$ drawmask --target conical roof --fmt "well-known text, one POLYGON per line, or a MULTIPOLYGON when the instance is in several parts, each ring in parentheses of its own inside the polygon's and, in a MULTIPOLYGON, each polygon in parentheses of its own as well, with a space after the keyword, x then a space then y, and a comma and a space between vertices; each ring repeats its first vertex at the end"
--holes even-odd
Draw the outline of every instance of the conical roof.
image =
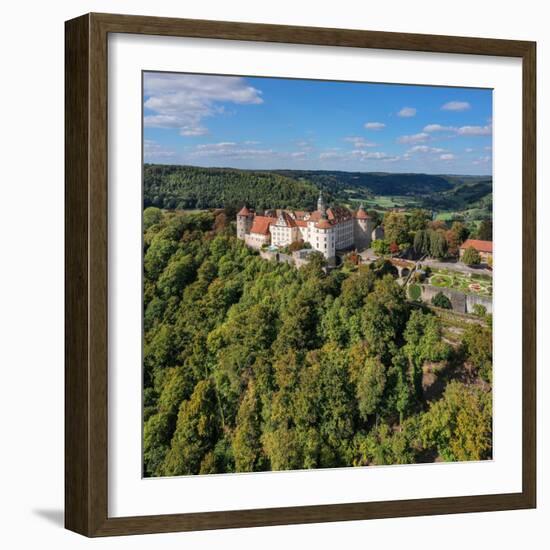
POLYGON ((367 219, 370 217, 364 209, 362 203, 354 216, 358 219, 367 219))
POLYGON ((251 213, 249 209, 248 209, 245 204, 242 208, 238 213, 239 216, 249 216, 251 213))

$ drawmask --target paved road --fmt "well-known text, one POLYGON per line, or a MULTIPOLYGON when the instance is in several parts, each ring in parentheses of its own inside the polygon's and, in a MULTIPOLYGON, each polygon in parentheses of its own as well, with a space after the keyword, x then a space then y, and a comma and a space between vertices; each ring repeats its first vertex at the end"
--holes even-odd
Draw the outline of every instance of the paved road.
POLYGON ((482 267, 474 268, 475 267, 470 267, 460 262, 447 262, 430 259, 426 259, 420 263, 423 265, 431 267, 433 269, 447 269, 456 271, 460 272, 464 274, 483 274, 487 275, 492 276, 492 271, 486 268, 482 267))

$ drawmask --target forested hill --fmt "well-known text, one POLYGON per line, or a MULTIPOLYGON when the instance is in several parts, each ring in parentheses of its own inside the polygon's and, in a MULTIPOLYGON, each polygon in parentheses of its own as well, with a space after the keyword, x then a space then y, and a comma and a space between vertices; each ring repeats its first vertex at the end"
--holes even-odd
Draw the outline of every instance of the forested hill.
POLYGON ((267 208, 282 208, 313 209, 318 196, 318 188, 308 181, 300 181, 279 173, 241 170, 222 168, 206 168, 186 166, 145 164, 144 169, 144 207, 153 206, 168 209, 194 209, 213 208, 225 206, 239 208, 244 204, 260 210, 267 208))
POLYGON ((325 273, 321 255, 311 255, 309 264, 299 270, 287 264, 266 261, 237 238, 225 214, 161 212, 153 208, 144 214, 144 239, 143 456, 145 477, 273 470, 289 470, 445 461, 485 460, 492 457, 491 324, 465 323, 461 346, 454 348, 446 340, 441 317, 408 302, 403 288, 394 279, 385 260, 368 266, 351 266, 325 273), (423 389, 424 373, 434 378, 442 393, 430 395, 423 389))
POLYGON ((397 195, 425 195, 450 190, 455 186, 446 176, 414 173, 385 173, 363 172, 327 171, 309 171, 283 170, 276 172, 296 179, 303 178, 330 192, 337 193, 346 189, 367 189, 374 195, 386 195, 390 196, 397 195))

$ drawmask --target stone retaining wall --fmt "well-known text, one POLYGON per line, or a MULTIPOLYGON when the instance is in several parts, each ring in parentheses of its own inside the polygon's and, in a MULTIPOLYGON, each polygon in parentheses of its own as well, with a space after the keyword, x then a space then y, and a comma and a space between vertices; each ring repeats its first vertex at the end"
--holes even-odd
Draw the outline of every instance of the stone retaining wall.
POLYGON ((451 302, 454 311, 462 313, 473 313, 475 303, 476 304, 480 304, 486 308, 487 313, 492 314, 492 297, 488 297, 474 294, 467 294, 458 290, 425 284, 426 285, 421 285, 421 300, 427 303, 431 303, 431 299, 440 292, 449 298, 451 302))

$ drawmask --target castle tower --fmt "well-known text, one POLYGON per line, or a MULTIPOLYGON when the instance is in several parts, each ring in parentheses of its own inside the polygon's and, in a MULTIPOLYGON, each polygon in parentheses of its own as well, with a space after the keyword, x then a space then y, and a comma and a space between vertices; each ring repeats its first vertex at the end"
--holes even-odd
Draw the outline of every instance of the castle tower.
POLYGON ((369 247, 372 239, 371 234, 374 227, 372 220, 364 208, 363 203, 361 203, 359 208, 355 214, 354 225, 354 236, 355 246, 359 251, 369 247))
POLYGON ((320 191, 319 196, 317 203, 317 209, 321 214, 321 218, 326 218, 326 206, 322 195, 322 191, 320 191))
POLYGON ((249 210, 246 206, 242 206, 244 207, 238 212, 237 217, 237 238, 244 240, 246 235, 250 233, 250 228, 251 228, 254 216, 254 213, 249 210))
POLYGON ((320 219, 315 225, 315 238, 312 244, 313 248, 321 253, 330 261, 334 260, 336 252, 335 245, 335 239, 334 226, 326 219, 320 219))

